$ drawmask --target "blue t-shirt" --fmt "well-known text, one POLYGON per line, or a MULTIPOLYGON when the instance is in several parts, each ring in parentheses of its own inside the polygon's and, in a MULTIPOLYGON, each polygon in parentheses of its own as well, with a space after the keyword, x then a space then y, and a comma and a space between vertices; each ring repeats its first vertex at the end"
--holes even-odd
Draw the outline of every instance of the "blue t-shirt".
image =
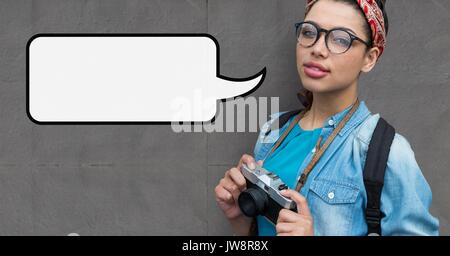
MULTIPOLYGON (((276 173, 285 184, 291 189, 292 189, 296 186, 298 170, 306 157, 313 149, 321 133, 322 128, 318 128, 313 130, 304 130, 297 124, 289 133, 281 144, 264 162, 263 167, 270 172, 276 173)), ((262 216, 257 216, 258 232, 260 236, 272 236, 276 235, 276 231, 275 226, 262 216)), ((295 118, 292 116, 291 121, 295 118)))

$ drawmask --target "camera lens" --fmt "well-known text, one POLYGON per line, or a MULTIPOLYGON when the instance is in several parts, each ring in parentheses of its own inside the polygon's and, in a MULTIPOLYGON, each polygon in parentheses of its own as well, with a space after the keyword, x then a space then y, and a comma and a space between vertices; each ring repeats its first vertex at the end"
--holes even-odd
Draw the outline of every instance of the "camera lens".
POLYGON ((262 215, 262 214, 265 210, 268 204, 268 198, 266 193, 260 189, 250 188, 241 193, 238 198, 238 203, 241 210, 247 217, 254 217, 258 215, 262 215))

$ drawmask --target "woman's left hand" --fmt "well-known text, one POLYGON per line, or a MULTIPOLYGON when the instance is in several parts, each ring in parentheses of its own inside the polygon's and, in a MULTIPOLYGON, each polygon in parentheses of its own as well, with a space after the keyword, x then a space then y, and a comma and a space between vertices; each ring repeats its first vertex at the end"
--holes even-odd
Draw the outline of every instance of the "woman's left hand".
POLYGON ((306 199, 295 190, 285 190, 280 192, 285 196, 296 202, 297 206, 297 212, 285 209, 282 209, 279 214, 276 227, 277 235, 280 236, 313 236, 314 234, 313 219, 308 206, 306 199))

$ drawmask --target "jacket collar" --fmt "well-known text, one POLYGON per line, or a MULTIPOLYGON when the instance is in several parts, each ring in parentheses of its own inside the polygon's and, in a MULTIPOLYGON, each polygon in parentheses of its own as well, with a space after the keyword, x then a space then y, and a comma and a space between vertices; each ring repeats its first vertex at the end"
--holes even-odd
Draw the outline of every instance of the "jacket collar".
MULTIPOLYGON (((338 135, 341 136, 345 135, 349 130, 358 125, 369 116, 371 112, 368 109, 364 101, 360 101, 360 105, 346 125, 341 130, 338 135)), ((288 111, 280 112, 270 115, 272 121, 262 128, 263 133, 264 131, 264 136, 267 136, 271 131, 280 129, 277 127, 273 127, 274 121, 283 116, 286 115, 291 119, 292 115, 297 113, 301 110, 296 110, 294 111, 288 111)), ((350 110, 352 106, 350 106, 342 111, 328 118, 324 122, 323 127, 335 129, 338 124, 345 116, 350 110)), ((292 120, 285 123, 281 129, 281 133, 287 127, 292 120)))
MULTIPOLYGON (((354 127, 358 125, 370 115, 370 112, 367 107, 365 103, 365 101, 360 101, 360 104, 358 108, 348 122, 342 129, 339 133, 340 137, 344 135, 350 130, 354 127)), ((350 110, 352 106, 349 106, 349 107, 325 120, 323 127, 329 127, 336 128, 338 124, 345 116, 350 110)))

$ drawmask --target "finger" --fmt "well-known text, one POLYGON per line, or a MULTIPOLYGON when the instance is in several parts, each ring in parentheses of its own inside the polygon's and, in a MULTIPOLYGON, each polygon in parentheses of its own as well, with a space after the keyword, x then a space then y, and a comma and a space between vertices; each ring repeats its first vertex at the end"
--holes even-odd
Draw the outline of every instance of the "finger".
POLYGON ((281 191, 282 195, 287 197, 293 200, 297 205, 297 212, 305 216, 311 216, 310 210, 307 203, 307 200, 301 195, 297 191, 288 189, 286 190, 281 191))
POLYGON ((228 192, 223 186, 219 185, 215 188, 216 197, 217 201, 221 201, 230 204, 234 202, 234 200, 231 193, 228 192))
POLYGON ((246 189, 246 182, 245 178, 241 172, 241 171, 236 168, 232 168, 228 173, 230 177, 233 181, 238 187, 240 191, 242 191, 246 189))
POLYGON ((227 172, 226 177, 221 180, 222 186, 232 195, 233 199, 237 201, 240 191, 238 185, 233 182, 229 176, 230 175, 228 171, 227 172))
POLYGON ((257 162, 257 166, 258 164, 261 168, 263 165, 264 161, 262 160, 258 160, 257 162))
POLYGON ((276 232, 279 233, 288 233, 293 231, 294 229, 294 225, 289 223, 280 223, 276 225, 276 232))
POLYGON ((284 209, 282 209, 279 214, 278 218, 277 223, 294 223, 302 221, 303 219, 301 215, 297 213, 290 210, 284 209))
POLYGON ((242 164, 246 164, 249 168, 253 170, 256 166, 255 165, 255 161, 253 157, 247 154, 244 154, 241 158, 238 165, 238 169, 240 169, 242 165, 242 164))
POLYGON ((277 236, 290 236, 290 233, 277 233, 277 236))

